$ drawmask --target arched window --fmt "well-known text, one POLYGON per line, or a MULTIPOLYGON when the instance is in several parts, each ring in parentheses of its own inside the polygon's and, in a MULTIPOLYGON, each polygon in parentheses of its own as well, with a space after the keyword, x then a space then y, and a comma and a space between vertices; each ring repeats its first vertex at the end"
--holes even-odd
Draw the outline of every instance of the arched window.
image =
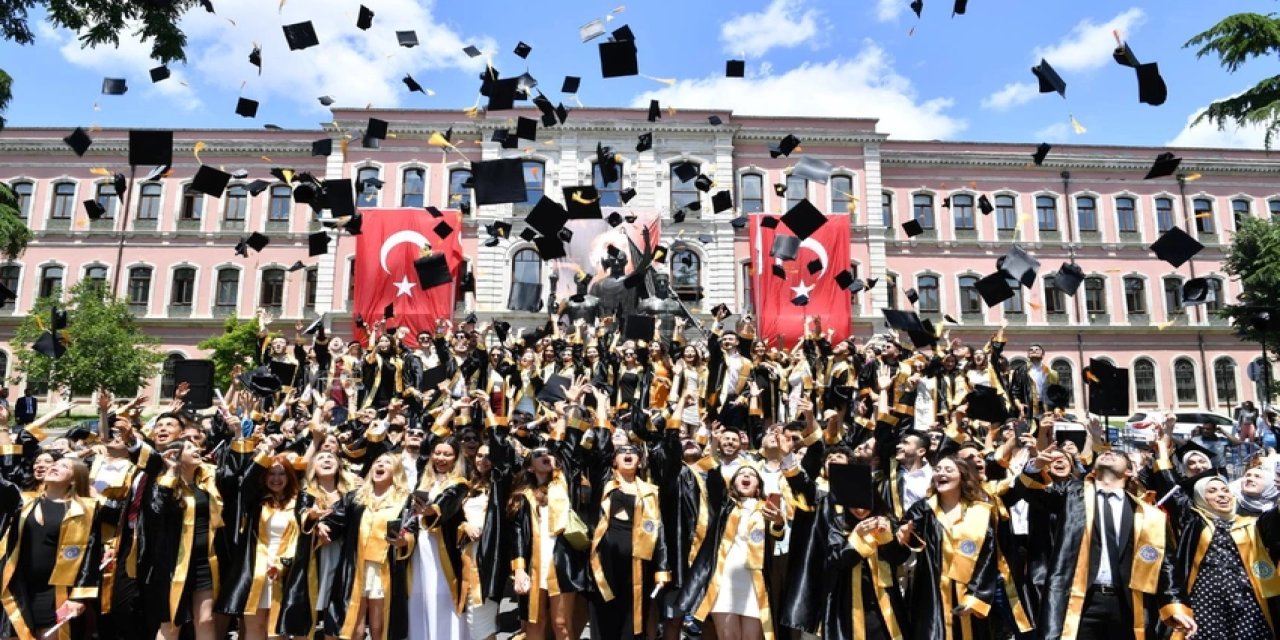
POLYGON ((1221 309, 1224 301, 1224 292, 1222 279, 1214 277, 1206 278, 1208 289, 1208 293, 1206 298, 1205 307, 1207 312, 1216 312, 1221 309))
POLYGON ((271 188, 270 197, 268 222, 286 223, 289 221, 292 202, 292 192, 289 186, 285 185, 278 185, 271 188))
POLYGON ((540 200, 544 193, 545 167, 542 161, 527 160, 523 162, 524 179, 526 184, 526 195, 525 204, 531 205, 535 204, 540 200))
POLYGON ((982 313, 982 301, 977 288, 978 277, 968 275, 959 277, 958 281, 959 285, 959 290, 960 312, 966 314, 973 314, 982 313))
POLYGON ((105 290, 107 286, 108 267, 98 264, 85 266, 84 275, 84 280, 88 281, 105 290))
POLYGON ((1216 228, 1214 219, 1213 202, 1211 198, 1197 198, 1193 200, 1193 212, 1194 222, 1197 232, 1201 234, 1212 234, 1216 233, 1216 228))
POLYGON ((53 195, 49 217, 52 219, 70 219, 74 210, 76 186, 74 182, 59 182, 54 184, 53 189, 53 195))
POLYGON ((1017 225, 1016 202, 1014 197, 1010 195, 996 195, 994 203, 996 210, 996 222, 998 231, 1011 231, 1015 229, 1017 225))
POLYGON ((1123 279, 1125 292, 1126 310, 1129 315, 1143 315, 1147 313, 1145 297, 1145 283, 1142 278, 1135 276, 1130 276, 1123 279))
POLYGON ((1075 403, 1074 388, 1074 379, 1073 368, 1071 362, 1062 358, 1054 360, 1051 364, 1051 369, 1058 375, 1058 384, 1065 388, 1068 393, 1068 402, 1067 407, 1073 407, 1075 403))
POLYGON ((425 170, 421 168, 408 168, 403 171, 401 187, 401 207, 416 208, 424 208, 425 200, 425 170))
POLYGON ((1163 278, 1163 286, 1166 314, 1168 318, 1183 313, 1183 307, 1181 293, 1183 283, 1180 278, 1172 277, 1163 278))
POLYGON ((507 309, 537 312, 542 306, 542 261, 536 250, 529 248, 522 248, 515 253, 512 260, 511 279, 512 287, 507 309))
POLYGON ((128 286, 127 293, 129 305, 137 311, 145 312, 149 299, 152 276, 152 268, 143 266, 138 266, 130 269, 128 275, 128 286))
POLYGON ((790 175, 786 177, 785 209, 788 211, 802 200, 808 198, 809 181, 801 176, 790 175))
POLYGON ((1274 219, 1280 218, 1280 199, 1274 199, 1268 201, 1268 210, 1271 218, 1274 219))
POLYGON ((892 229, 894 226, 893 203, 893 194, 885 190, 882 194, 882 213, 886 229, 892 229))
POLYGON ((1158 402, 1155 366, 1151 360, 1144 358, 1134 362, 1133 373, 1136 402, 1140 404, 1153 404, 1158 402))
POLYGON ((269 268, 262 271, 259 306, 273 310, 278 314, 282 310, 284 298, 285 270, 280 268, 269 268))
POLYGON ((1234 228, 1239 229, 1245 219, 1251 217, 1251 204, 1249 200, 1245 199, 1235 199, 1231 202, 1233 214, 1234 228))
MULTIPOLYGON (((8 264, 0 267, 0 284, 12 291, 18 294, 21 271, 21 266, 14 264, 8 264)), ((10 299, 4 301, 0 308, 11 310, 16 307, 16 299, 10 299)))
POLYGON ((1049 196, 1036 196, 1037 222, 1041 231, 1056 231, 1058 227, 1056 203, 1056 198, 1049 196))
POLYGON ((159 183, 146 183, 141 186, 139 194, 138 208, 137 213, 137 220, 148 220, 153 221, 158 219, 161 209, 162 187, 159 183))
POLYGON ((1177 402, 1181 404, 1195 404, 1198 400, 1194 364, 1188 358, 1179 358, 1174 361, 1174 369, 1175 389, 1177 402))
POLYGON ((215 311, 224 313, 234 311, 238 303, 239 271, 232 267, 223 267, 217 271, 216 282, 215 311))
POLYGON ((1136 214, 1136 200, 1132 197, 1123 196, 1115 198, 1115 202, 1117 219, 1117 228, 1120 233, 1136 233, 1138 230, 1136 214))
POLYGON ((1157 197, 1155 201, 1157 230, 1162 233, 1168 230, 1174 226, 1173 199, 1165 197, 1157 197))
POLYGON ((1075 200, 1077 220, 1077 224, 1079 232, 1094 232, 1098 231, 1096 198, 1089 196, 1078 196, 1075 200))
POLYGON ((974 204, 974 197, 968 194, 958 194, 951 197, 951 208, 954 220, 955 230, 975 230, 974 204))
POLYGON ((1020 315, 1024 313, 1024 289, 1018 280, 1010 277, 1005 280, 1013 292, 1013 296, 1002 303, 1003 307, 1003 311, 1005 315, 1020 315))
POLYGON ((696 163, 688 162, 679 162, 671 164, 670 173, 670 210, 673 212, 684 208, 690 204, 699 201, 699 193, 696 187, 696 176, 700 168, 696 163), (690 166, 694 169, 693 176, 687 181, 682 181, 676 172, 683 166, 690 166))
POLYGON ((1056 286, 1056 276, 1045 276, 1043 280, 1046 313, 1050 315, 1061 315, 1067 313, 1067 308, 1065 302, 1065 295, 1061 289, 1056 286))
POLYGON ((1215 386, 1218 405, 1231 405, 1235 403, 1238 393, 1236 385, 1236 366, 1234 361, 1227 357, 1219 357, 1214 363, 1215 386))
POLYGON ((357 192, 356 207, 374 207, 378 205, 380 189, 380 170, 376 167, 362 167, 357 172, 355 186, 357 192))
POLYGON ((165 358, 162 364, 162 372, 160 388, 160 395, 162 399, 173 399, 177 385, 175 374, 175 368, 177 363, 186 359, 181 353, 170 353, 165 358))
POLYGON ((599 163, 592 163, 593 184, 596 189, 599 196, 599 206, 616 207, 622 206, 621 194, 623 183, 621 173, 618 179, 608 184, 605 184, 599 163))
POLYGON ((18 214, 21 219, 26 220, 30 217, 34 191, 34 183, 27 181, 21 181, 13 184, 12 189, 16 197, 18 214))
POLYGON ((841 175, 831 176, 829 182, 829 186, 831 201, 830 213, 849 213, 851 200, 854 198, 853 183, 851 176, 841 175))
POLYGON ((934 219, 933 196, 928 194, 917 194, 913 196, 913 215, 915 220, 925 229, 933 229, 935 225, 934 219))
POLYGON ((670 259, 672 267, 671 287, 683 298, 687 295, 697 296, 700 290, 701 282, 701 260, 697 253, 687 248, 678 248, 672 254, 670 259))
POLYGON ((188 192, 183 192, 182 199, 182 203, 179 220, 182 221, 198 221, 202 219, 204 198, 203 194, 196 192, 188 192))
POLYGON ((937 276, 924 275, 917 278, 917 292, 919 296, 917 307, 921 312, 939 312, 940 308, 939 285, 937 276))
POLYGON ((119 201, 114 184, 108 183, 101 183, 97 185, 95 199, 97 203, 104 211, 101 219, 114 219, 117 205, 119 201))
POLYGON ((886 282, 887 308, 894 310, 899 309, 899 293, 898 280, 896 274, 888 273, 885 278, 886 282))
POLYGON ((1086 311, 1090 314, 1107 314, 1107 305, 1105 287, 1105 282, 1102 277, 1093 276, 1085 278, 1084 283, 1086 311))
POLYGON ((247 213, 248 205, 248 192, 244 186, 239 184, 228 187, 224 194, 224 221, 244 221, 247 213))
POLYGON ((455 208, 461 210, 465 213, 470 211, 471 203, 471 190, 468 185, 472 180, 472 172, 467 169, 452 169, 449 174, 449 187, 447 208, 455 208))
POLYGON ((304 311, 311 313, 315 310, 318 287, 318 268, 310 268, 305 271, 304 311))
POLYGON ((763 176, 757 173, 747 173, 742 175, 739 196, 741 211, 747 213, 764 212, 764 205, 763 176))
POLYGON ((171 286, 171 294, 170 305, 177 307, 189 307, 193 304, 196 272, 195 268, 189 267, 179 267, 173 271, 173 280, 171 286))
POLYGON ((39 297, 43 298, 50 297, 60 297, 63 286, 64 271, 63 267, 55 265, 50 265, 41 268, 41 273, 39 291, 39 297))

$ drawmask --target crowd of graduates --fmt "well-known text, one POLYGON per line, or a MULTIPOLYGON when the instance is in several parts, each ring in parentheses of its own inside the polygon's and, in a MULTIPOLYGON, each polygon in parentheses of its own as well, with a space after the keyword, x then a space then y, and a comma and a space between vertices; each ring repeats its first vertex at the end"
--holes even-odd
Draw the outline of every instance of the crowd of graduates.
POLYGON ((381 321, 360 327, 361 341, 315 332, 273 333, 264 314, 259 362, 238 370, 210 407, 193 407, 184 383, 164 412, 144 418, 137 401, 97 395, 98 422, 50 438, 45 430, 72 406, 66 400, 39 416, 0 405, 0 607, 0 637, 201 640, 325 637, 349 640, 495 638, 504 601, 516 601, 525 638, 784 638, 966 640, 981 638, 1274 638, 1280 584, 1273 558, 1280 540, 1275 458, 1262 451, 1235 482, 1217 475, 1215 451, 1173 438, 1173 417, 1153 425, 1153 445, 1128 451, 1111 444, 1098 418, 1084 418, 1084 431, 1067 431, 1061 387, 1040 346, 1026 345, 1027 364, 1009 367, 1003 329, 983 344, 891 332, 839 341, 814 318, 794 345, 757 336, 749 315, 732 324, 720 309, 707 328, 678 319, 671 338, 633 335, 611 317, 520 328, 469 317, 414 334, 381 321))

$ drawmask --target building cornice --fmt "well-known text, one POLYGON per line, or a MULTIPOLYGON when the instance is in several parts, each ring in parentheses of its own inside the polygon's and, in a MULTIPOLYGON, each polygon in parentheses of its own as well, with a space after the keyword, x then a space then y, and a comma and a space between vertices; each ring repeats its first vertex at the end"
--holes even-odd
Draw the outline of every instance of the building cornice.
MULTIPOLYGON (((887 166, 914 167, 958 167, 1011 169, 1034 168, 1029 153, 959 151, 952 153, 942 150, 912 151, 884 149, 880 160, 887 166)), ((1037 170, 1045 171, 1076 170, 1100 170, 1142 174, 1151 168, 1152 159, 1099 154, 1050 156, 1037 170)), ((1256 159, 1233 159, 1184 157, 1179 169, 1183 172, 1225 173, 1265 175, 1280 175, 1280 162, 1260 162, 1256 159)))
MULTIPOLYGON (((84 158, 76 158, 73 151, 60 139, 32 138, 0 138, 0 154, 31 154, 72 157, 77 162, 93 164, 99 156, 127 156, 129 148, 128 141, 119 139, 104 140, 96 139, 84 158)), ((318 131, 309 133, 306 140, 205 140, 201 154, 209 156, 228 156, 251 155, 311 156, 311 138, 324 134, 318 131)), ((194 153, 196 140, 175 141, 173 150, 175 158, 194 153)))

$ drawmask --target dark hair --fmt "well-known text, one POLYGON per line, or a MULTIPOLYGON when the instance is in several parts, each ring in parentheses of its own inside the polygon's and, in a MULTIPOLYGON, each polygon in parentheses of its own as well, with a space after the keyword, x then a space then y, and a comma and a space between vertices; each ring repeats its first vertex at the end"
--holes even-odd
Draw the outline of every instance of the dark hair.
POLYGON ((828 447, 824 450, 824 461, 835 455, 844 455, 848 461, 852 461, 854 458, 854 450, 850 447, 844 444, 828 447))
MULTIPOLYGON (((956 466, 960 474, 960 496, 962 501, 968 503, 989 502, 990 498, 979 481, 976 467, 970 462, 953 454, 949 454, 940 458, 935 465, 947 460, 952 461, 956 466)), ((930 485, 929 495, 936 495, 936 485, 930 485)))

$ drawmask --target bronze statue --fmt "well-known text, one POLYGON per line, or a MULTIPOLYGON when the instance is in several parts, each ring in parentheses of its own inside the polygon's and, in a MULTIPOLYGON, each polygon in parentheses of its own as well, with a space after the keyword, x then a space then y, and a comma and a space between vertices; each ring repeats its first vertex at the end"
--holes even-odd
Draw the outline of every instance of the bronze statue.
POLYGON ((683 306, 670 288, 670 277, 668 273, 655 271, 653 281, 655 290, 652 296, 646 297, 640 300, 638 310, 641 314, 651 316, 657 319, 660 337, 666 342, 670 342, 674 331, 675 319, 684 314, 683 306))
POLYGON ((612 315, 618 318, 624 318, 636 312, 639 301, 639 287, 653 257, 648 227, 643 227, 642 232, 644 246, 638 262, 629 276, 626 271, 628 260, 627 253, 614 247, 602 262, 602 266, 609 272, 606 277, 593 285, 589 292, 600 300, 600 314, 606 316, 612 315), (633 282, 631 287, 626 286, 629 278, 633 282))
POLYGON ((557 314, 567 315, 572 324, 576 324, 576 320, 583 320, 590 325, 594 325, 601 316, 601 300, 596 296, 588 293, 591 281, 591 276, 580 270, 575 276, 574 280, 576 288, 576 293, 560 303, 557 314))

